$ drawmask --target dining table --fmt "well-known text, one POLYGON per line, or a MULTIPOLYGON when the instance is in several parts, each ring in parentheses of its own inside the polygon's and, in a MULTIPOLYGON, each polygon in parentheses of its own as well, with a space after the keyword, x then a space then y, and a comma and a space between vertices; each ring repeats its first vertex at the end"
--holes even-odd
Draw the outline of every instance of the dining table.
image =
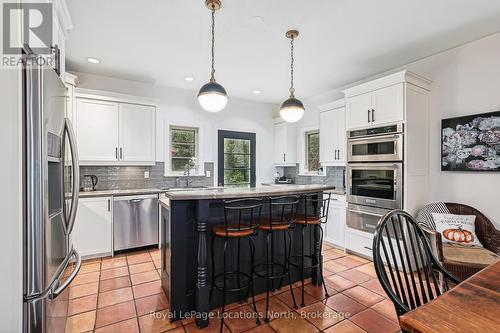
POLYGON ((435 299, 399 317, 401 328, 408 332, 415 333, 440 332, 469 333, 474 332, 489 333, 500 332, 500 260, 465 280, 435 299))

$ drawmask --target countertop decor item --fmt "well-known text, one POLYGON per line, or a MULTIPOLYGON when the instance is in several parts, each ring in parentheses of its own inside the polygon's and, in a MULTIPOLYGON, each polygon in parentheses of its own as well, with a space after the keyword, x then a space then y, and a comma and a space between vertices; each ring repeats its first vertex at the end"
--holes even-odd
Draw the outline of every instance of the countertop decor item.
POLYGON ((500 111, 487 113, 447 119, 442 119, 442 130, 441 171, 500 171, 500 111))
POLYGON ((225 89, 223 86, 216 82, 215 75, 215 11, 221 9, 221 4, 220 0, 206 0, 205 3, 209 10, 211 10, 212 23, 211 36, 212 39, 211 44, 211 76, 210 81, 201 87, 198 94, 198 100, 203 109, 209 112, 219 112, 227 105, 228 97, 225 89))
POLYGON ((299 33, 297 30, 291 30, 286 32, 286 37, 290 39, 290 58, 291 56, 290 69, 291 79, 289 93, 290 91, 290 96, 287 100, 283 102, 280 108, 280 116, 287 122, 293 123, 299 121, 302 117, 305 111, 304 105, 299 99, 295 98, 294 77, 294 40, 298 37, 299 33))

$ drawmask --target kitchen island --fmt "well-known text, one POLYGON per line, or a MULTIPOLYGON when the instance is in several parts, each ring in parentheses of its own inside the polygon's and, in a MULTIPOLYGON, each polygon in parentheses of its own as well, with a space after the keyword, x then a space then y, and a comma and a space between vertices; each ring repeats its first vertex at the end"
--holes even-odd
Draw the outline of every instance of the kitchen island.
MULTIPOLYGON (((224 222, 224 200, 244 198, 264 198, 288 195, 299 195, 310 194, 322 196, 323 192, 334 190, 334 186, 320 185, 288 185, 284 186, 267 186, 251 188, 221 188, 199 189, 176 191, 167 191, 164 198, 159 199, 161 207, 160 236, 161 252, 161 271, 162 287, 165 291, 169 301, 172 321, 188 317, 195 317, 198 327, 204 327, 208 325, 209 311, 222 305, 221 292, 214 291, 212 299, 209 299, 210 290, 211 262, 212 258, 207 254, 211 252, 210 246, 212 237, 211 226, 224 222)), ((256 264, 264 259, 265 240, 262 233, 258 233, 255 237, 256 253, 256 264)), ((319 235, 313 235, 307 234, 305 248, 309 249, 312 244, 315 252, 319 249, 319 235), (309 243, 310 238, 314 244, 309 243)), ((220 242, 215 242, 214 251, 216 259, 216 269, 218 273, 222 268, 217 266, 221 261, 222 251, 220 242)), ((242 246, 242 267, 250 267, 250 258, 249 251, 246 246, 242 246)), ((254 286, 256 294, 265 292, 265 279, 256 279, 254 286)), ((309 273, 313 283, 318 286, 321 282, 319 273, 316 269, 309 273)), ((236 263, 235 251, 229 251, 227 263, 236 263)), ((299 280, 299 271, 292 268, 292 282, 299 280)), ((234 303, 238 299, 237 294, 232 297, 226 297, 226 304, 234 303)), ((292 231, 292 239, 299 239, 299 227, 292 231)), ((298 244, 294 241, 292 247, 292 255, 297 254, 298 244)), ((267 201, 264 200, 262 216, 268 212, 267 201)), ((278 250, 285 247, 278 240, 275 245, 278 250)))

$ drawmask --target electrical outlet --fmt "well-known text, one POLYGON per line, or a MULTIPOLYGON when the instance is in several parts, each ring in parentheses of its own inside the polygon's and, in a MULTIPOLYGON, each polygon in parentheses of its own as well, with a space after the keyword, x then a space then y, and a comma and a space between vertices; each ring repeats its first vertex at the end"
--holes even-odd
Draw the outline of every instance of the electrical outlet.
POLYGON ((148 171, 144 171, 144 178, 146 179, 150 178, 150 172, 148 171))
POLYGON ((206 177, 209 177, 207 178, 211 177, 211 172, 212 171, 208 170, 204 173, 206 173, 206 177))

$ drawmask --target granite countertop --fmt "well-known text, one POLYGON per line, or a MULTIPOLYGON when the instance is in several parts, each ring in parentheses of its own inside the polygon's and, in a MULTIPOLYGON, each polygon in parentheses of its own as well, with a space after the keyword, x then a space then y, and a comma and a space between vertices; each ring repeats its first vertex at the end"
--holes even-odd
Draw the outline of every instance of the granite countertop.
POLYGON ((162 193, 166 191, 158 188, 147 188, 143 189, 139 189, 107 190, 83 191, 79 192, 79 198, 92 197, 115 196, 137 195, 146 194, 155 194, 162 193))
POLYGON ((276 196, 283 195, 292 194, 311 193, 323 191, 329 191, 334 190, 334 186, 316 184, 312 185, 292 185, 274 186, 263 186, 251 188, 213 188, 192 190, 176 191, 166 191, 165 193, 166 199, 160 199, 160 203, 164 200, 167 205, 169 200, 202 200, 235 198, 258 197, 276 196))
MULTIPOLYGON (((346 195, 346 189, 344 188, 340 188, 332 187, 334 188, 330 190, 326 190, 323 192, 328 192, 333 194, 342 195, 346 195)), ((292 186, 296 186, 296 184, 289 184, 279 183, 277 184, 273 182, 265 182, 261 184, 264 186, 283 187, 292 186)))

